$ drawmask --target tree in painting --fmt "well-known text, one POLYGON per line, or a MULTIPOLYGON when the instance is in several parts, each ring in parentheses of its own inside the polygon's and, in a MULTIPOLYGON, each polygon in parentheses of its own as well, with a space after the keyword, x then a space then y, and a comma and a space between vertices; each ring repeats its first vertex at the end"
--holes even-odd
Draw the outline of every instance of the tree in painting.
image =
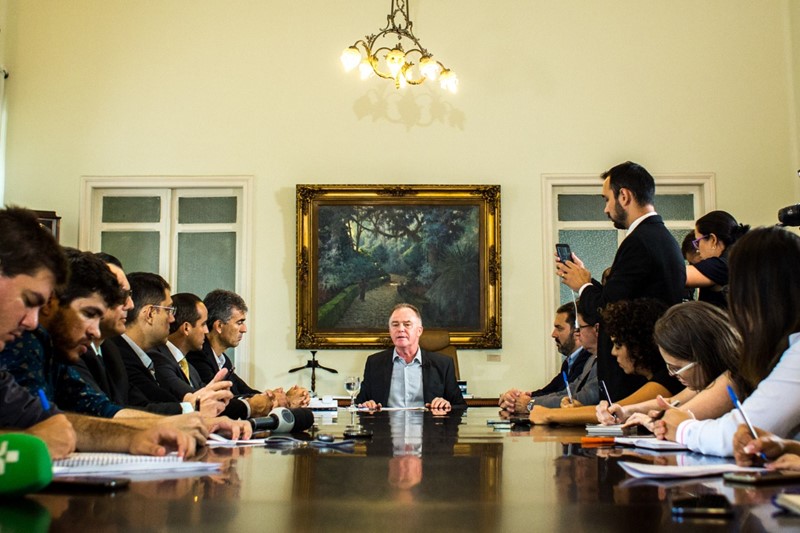
POLYGON ((445 206, 343 205, 323 206, 318 210, 318 326, 332 329, 385 330, 387 318, 392 307, 399 302, 408 302, 420 307, 426 326, 447 328, 451 330, 476 328, 479 318, 480 290, 479 208, 472 205, 445 206))

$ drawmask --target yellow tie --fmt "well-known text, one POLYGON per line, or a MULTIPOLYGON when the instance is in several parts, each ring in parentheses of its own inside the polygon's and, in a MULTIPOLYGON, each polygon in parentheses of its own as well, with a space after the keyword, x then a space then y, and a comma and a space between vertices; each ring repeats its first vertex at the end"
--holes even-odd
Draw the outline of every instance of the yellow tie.
POLYGON ((189 381, 190 383, 190 375, 188 363, 185 358, 182 358, 178 363, 188 382, 189 381))

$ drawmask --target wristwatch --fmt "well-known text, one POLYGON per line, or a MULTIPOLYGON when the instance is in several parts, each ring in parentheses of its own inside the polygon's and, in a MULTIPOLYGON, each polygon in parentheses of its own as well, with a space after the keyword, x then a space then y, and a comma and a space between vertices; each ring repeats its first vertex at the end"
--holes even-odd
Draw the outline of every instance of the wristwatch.
POLYGON ((535 402, 535 398, 532 398, 527 404, 527 411, 530 412, 531 412, 534 406, 535 402))

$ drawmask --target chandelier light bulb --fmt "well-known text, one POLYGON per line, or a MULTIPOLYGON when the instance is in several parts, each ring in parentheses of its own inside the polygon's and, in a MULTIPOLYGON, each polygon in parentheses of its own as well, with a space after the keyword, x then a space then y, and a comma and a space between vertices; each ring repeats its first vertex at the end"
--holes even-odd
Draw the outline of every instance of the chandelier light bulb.
POLYGON ((386 58, 387 67, 392 77, 396 78, 402 67, 405 62, 405 56, 404 52, 398 49, 394 49, 387 53, 386 58))
POLYGON ((445 89, 453 93, 457 92, 458 84, 458 80, 456 75, 450 69, 445 69, 440 76, 440 85, 442 89, 445 89))
POLYGON ((360 62, 359 67, 359 71, 361 79, 364 80, 368 79, 374 75, 374 71, 372 66, 368 60, 366 58, 360 62))
POLYGON ((351 71, 358 66, 361 61, 361 54, 357 48, 353 47, 345 48, 340 57, 341 62, 346 72, 350 72, 351 71))
POLYGON ((425 56, 420 60, 419 67, 420 73, 426 78, 432 80, 436 80, 440 73, 442 68, 440 64, 432 59, 431 57, 425 56))

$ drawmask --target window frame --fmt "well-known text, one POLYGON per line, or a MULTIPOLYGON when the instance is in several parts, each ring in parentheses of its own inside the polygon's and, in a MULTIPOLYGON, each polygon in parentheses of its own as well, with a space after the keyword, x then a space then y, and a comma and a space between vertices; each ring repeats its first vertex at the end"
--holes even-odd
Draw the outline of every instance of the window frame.
MULTIPOLYGON (((177 245, 179 233, 186 232, 186 226, 193 226, 193 231, 205 231, 222 224, 179 224, 177 207, 179 198, 189 196, 202 196, 203 191, 225 192, 224 190, 238 192, 241 211, 238 215, 237 242, 239 253, 236 263, 236 292, 244 298, 249 307, 248 322, 254 323, 256 308, 252 299, 252 255, 253 251, 251 231, 253 210, 252 206, 253 176, 82 176, 79 212, 78 245, 79 249, 96 251, 100 249, 100 237, 103 225, 101 220, 102 210, 102 196, 95 193, 99 190, 120 189, 118 196, 134 196, 149 195, 162 197, 162 213, 161 222, 149 224, 160 233, 159 274, 175 288, 177 280, 177 245), (175 190, 179 193, 164 194, 160 191, 175 190), (171 256, 175 260, 170 264, 171 256)), ((250 380, 251 362, 250 336, 246 335, 235 351, 237 371, 245 380, 250 380)), ((133 223, 137 230, 146 227, 149 223, 133 223)), ((114 222, 114 229, 124 229, 124 225, 114 222)))

